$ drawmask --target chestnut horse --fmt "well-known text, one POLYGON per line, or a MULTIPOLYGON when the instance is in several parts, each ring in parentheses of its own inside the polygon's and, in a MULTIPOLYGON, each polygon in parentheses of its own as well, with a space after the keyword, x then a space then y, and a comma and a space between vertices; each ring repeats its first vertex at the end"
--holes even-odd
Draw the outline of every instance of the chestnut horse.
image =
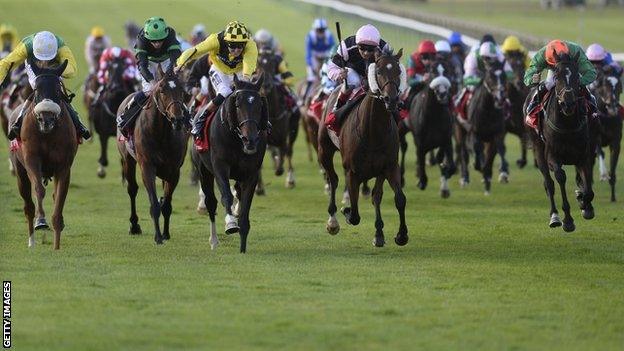
MULTIPOLYGON (((387 179, 395 194, 394 201, 400 217, 400 226, 394 242, 398 245, 405 245, 408 241, 408 231, 405 221, 405 211, 406 199, 401 187, 401 176, 398 161, 399 143, 398 128, 393 115, 398 112, 399 95, 405 86, 404 70, 399 63, 402 52, 402 48, 396 56, 390 53, 375 53, 375 63, 369 66, 368 73, 371 90, 348 114, 338 137, 342 163, 346 173, 346 182, 351 204, 342 210, 348 224, 357 225, 360 221, 358 206, 359 186, 368 179, 376 178, 372 194, 376 217, 375 226, 376 230, 374 246, 383 247, 385 243, 380 207, 383 191, 383 183, 387 179)), ((329 200, 327 230, 331 234, 337 234, 340 227, 335 216, 336 211, 335 194, 338 183, 338 178, 333 163, 333 157, 338 148, 331 139, 330 132, 323 121, 320 125, 318 140, 318 153, 321 164, 326 172, 331 192, 329 200)), ((335 89, 327 105, 332 106, 340 89, 335 89)))
MULTIPOLYGON (((16 169, 19 192, 24 201, 24 212, 28 223, 29 241, 29 247, 35 246, 34 230, 48 228, 43 207, 43 200, 46 192, 45 187, 49 179, 54 178, 54 212, 52 218, 52 224, 54 231, 54 249, 58 250, 60 246, 60 236, 64 227, 63 210, 70 182, 71 167, 77 151, 78 142, 75 128, 65 104, 69 103, 69 99, 61 82, 60 76, 67 66, 67 59, 59 67, 52 69, 42 69, 36 65, 32 65, 33 72, 36 76, 33 101, 28 108, 24 117, 20 133, 21 147, 11 153, 11 158, 16 169), (37 200, 36 209, 32 199, 32 190, 33 186, 37 200), (35 210, 38 216, 34 223, 35 210)), ((18 107, 12 113, 11 120, 15 119, 22 108, 18 107)))
MULTIPOLYGON (((154 241, 158 244, 170 239, 169 224, 172 211, 172 197, 180 177, 180 169, 184 161, 189 133, 183 127, 188 121, 187 109, 184 105, 184 91, 182 83, 173 71, 171 66, 165 74, 159 65, 155 83, 145 106, 140 113, 134 127, 134 151, 126 141, 122 141, 118 138, 117 146, 122 158, 123 175, 127 182, 127 190, 131 201, 130 234, 140 234, 141 230, 136 212, 136 197, 138 190, 138 185, 136 179, 136 163, 141 167, 143 180, 150 202, 150 211, 155 230, 154 241), (164 195, 159 201, 156 190, 156 176, 163 180, 164 195), (164 218, 164 226, 161 234, 159 220, 161 212, 164 218), (135 157, 130 153, 135 151, 135 157)), ((123 112, 132 95, 119 106, 118 115, 123 112)))

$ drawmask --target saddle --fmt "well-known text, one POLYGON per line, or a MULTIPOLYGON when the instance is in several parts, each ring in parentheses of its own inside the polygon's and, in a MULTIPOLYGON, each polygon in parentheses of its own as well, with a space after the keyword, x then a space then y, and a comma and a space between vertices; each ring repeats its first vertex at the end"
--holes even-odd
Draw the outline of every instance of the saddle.
POLYGON ((328 128, 332 130, 337 134, 340 134, 340 129, 346 117, 353 109, 356 106, 362 101, 366 94, 366 91, 362 88, 353 91, 347 102, 333 113, 328 114, 325 123, 328 128))
POLYGON ((201 153, 207 152, 210 148, 210 142, 209 138, 210 132, 210 127, 215 115, 220 109, 216 109, 218 110, 214 111, 207 116, 203 127, 202 132, 200 137, 194 140, 194 146, 197 151, 201 153))
POLYGON ((329 95, 323 94, 320 98, 315 100, 311 102, 308 108, 307 113, 308 115, 313 117, 319 122, 321 121, 322 113, 328 99, 329 95))

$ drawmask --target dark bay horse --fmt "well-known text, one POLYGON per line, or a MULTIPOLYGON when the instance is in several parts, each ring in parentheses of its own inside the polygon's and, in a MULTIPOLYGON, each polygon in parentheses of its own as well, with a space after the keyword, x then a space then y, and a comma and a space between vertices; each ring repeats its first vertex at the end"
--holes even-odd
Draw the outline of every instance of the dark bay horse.
MULTIPOLYGON (((150 213, 153 220, 155 231, 154 239, 157 244, 162 244, 164 240, 170 240, 169 224, 172 211, 172 197, 180 177, 180 169, 184 161, 189 133, 184 126, 187 122, 187 110, 183 103, 185 94, 182 83, 170 67, 165 73, 158 65, 157 77, 147 103, 137 118, 134 128, 134 150, 124 141, 118 139, 117 146, 122 158, 122 169, 123 175, 127 182, 127 190, 131 201, 130 234, 140 234, 141 230, 136 212, 136 197, 138 190, 138 185, 136 179, 136 164, 138 163, 142 171, 142 177, 150 202, 150 213), (163 180, 164 196, 159 200, 157 196, 156 183, 156 176, 163 180), (161 212, 164 218, 164 226, 161 234, 159 220, 161 212), (136 152, 134 157, 131 152, 136 152)), ((124 110, 131 97, 129 95, 120 106, 117 113, 121 114, 124 110)))
POLYGON ((108 147, 108 138, 116 136, 116 112, 125 98, 134 92, 134 85, 124 80, 123 75, 125 68, 124 58, 116 57, 109 65, 107 70, 108 82, 102 91, 98 102, 89 106, 89 120, 92 121, 95 131, 98 133, 100 142, 100 156, 98 161, 99 165, 97 173, 98 177, 103 178, 107 175, 105 169, 108 165, 107 151, 108 147))
MULTIPOLYGON (((20 108, 22 103, 28 98, 33 91, 28 80, 28 75, 27 75, 23 65, 17 69, 13 70, 9 78, 10 82, 6 89, 2 91, 0 105, 0 120, 3 132, 6 137, 8 134, 9 118, 16 109, 20 108)), ((9 155, 9 169, 12 175, 16 175, 14 166, 9 155)))
MULTIPOLYGON (((516 162, 518 168, 523 168, 527 163, 527 152, 528 132, 524 123, 524 102, 529 92, 528 87, 524 84, 525 64, 525 56, 521 53, 512 52, 506 55, 506 59, 513 71, 513 79, 508 80, 507 85, 507 94, 510 105, 510 117, 505 122, 506 132, 511 133, 518 136, 520 142, 521 156, 516 162)), ((505 157, 503 151, 501 158, 505 157)), ((501 147, 504 148, 504 143, 501 147)))
MULTIPOLYGON (((408 231, 405 221, 405 211, 406 199, 401 187, 401 178, 398 160, 399 143, 398 128, 393 116, 398 109, 399 96, 405 85, 404 79, 399 61, 402 54, 401 49, 396 56, 390 53, 376 53, 375 63, 370 65, 368 73, 371 90, 349 113, 339 135, 339 144, 351 205, 343 209, 347 223, 357 225, 360 221, 358 206, 359 187, 365 181, 372 178, 376 179, 372 194, 376 217, 375 226, 376 230, 374 246, 383 247, 385 243, 380 207, 383 191, 383 183, 387 179, 395 194, 394 201, 400 217, 400 226, 394 242, 398 245, 405 245, 408 241, 408 231)), ((333 163, 333 156, 338 149, 332 140, 324 123, 320 123, 318 139, 318 153, 320 162, 325 170, 331 189, 328 208, 329 218, 326 230, 331 234, 337 234, 340 228, 335 215, 336 211, 335 194, 338 183, 338 178, 333 163)), ((330 106, 337 96, 337 88, 328 102, 330 106)))
POLYGON ((611 188, 611 201, 616 202, 615 190, 617 165, 620 151, 620 147, 622 136, 622 121, 619 101, 622 90, 622 83, 619 77, 612 72, 604 72, 599 71, 598 77, 596 82, 597 86, 595 91, 601 124, 600 131, 600 141, 597 149, 599 157, 600 181, 608 180, 611 188), (608 172, 604 160, 604 153, 601 147, 609 147, 610 151, 610 161, 608 172))
POLYGON ((492 169, 494 158, 501 143, 505 130, 503 109, 506 98, 506 77, 503 69, 504 63, 495 60, 492 64, 485 64, 485 72, 482 82, 476 87, 467 109, 467 125, 458 122, 455 131, 457 157, 460 163, 462 181, 468 183, 468 149, 473 146, 475 153, 475 168, 483 173, 483 179, 486 195, 490 194, 491 187, 492 169), (473 142, 472 146, 468 143, 473 142))
POLYGON ((241 82, 234 75, 235 90, 220 107, 210 127, 210 151, 200 154, 194 147, 191 152, 193 161, 199 171, 201 187, 205 197, 204 201, 211 223, 210 245, 213 250, 218 244, 215 221, 217 205, 214 189, 215 179, 221 195, 221 202, 225 209, 225 233, 230 234, 240 232, 240 253, 246 252, 247 237, 250 229, 249 214, 267 144, 267 136, 264 130, 267 124, 268 118, 265 105, 259 92, 265 75, 261 75, 256 83, 241 82), (230 188, 230 179, 235 180, 235 188, 238 205, 234 206, 234 197, 230 188))
MULTIPOLYGON (((264 75, 261 94, 267 99, 269 120, 272 126, 270 135, 268 137, 268 143, 274 163, 275 175, 279 176, 284 173, 284 161, 288 159, 288 170, 286 180, 286 187, 291 188, 295 186, 294 170, 292 163, 293 148, 299 125, 299 120, 295 123, 291 123, 291 117, 292 113, 287 107, 286 103, 287 95, 286 88, 273 78, 278 70, 278 66, 277 56, 271 51, 261 51, 258 57, 258 71, 264 75)), ((258 195, 264 195, 264 186, 261 174, 258 183, 258 195)))
MULTIPOLYGON (((24 201, 24 212, 28 223, 29 241, 29 247, 35 246, 34 230, 48 228, 43 207, 43 200, 46 192, 45 187, 49 179, 54 178, 54 212, 52 218, 52 224, 54 231, 54 250, 60 249, 60 237, 64 226, 63 209, 70 182, 71 167, 77 151, 78 144, 76 131, 65 104, 69 102, 61 82, 60 77, 68 63, 66 59, 60 66, 54 69, 42 69, 36 65, 32 65, 33 72, 36 76, 33 102, 29 106, 24 118, 20 136, 22 147, 10 154, 16 169, 19 192, 24 201), (34 188, 37 201, 36 209, 32 199, 32 188, 34 188), (34 218, 36 211, 37 216, 36 223, 34 218)), ((20 108, 16 108, 12 114, 12 121, 19 114, 20 108)))
POLYGON ((577 196, 584 219, 594 219, 594 209, 591 203, 594 196, 592 188, 592 167, 597 136, 593 133, 589 125, 586 107, 582 106, 584 100, 581 95, 578 68, 576 64, 578 57, 571 57, 565 53, 557 57, 557 63, 554 70, 555 85, 547 100, 544 113, 544 117, 540 122, 540 128, 544 138, 539 137, 537 133, 530 133, 535 150, 535 154, 538 166, 543 176, 545 189, 550 201, 550 227, 557 227, 563 225, 564 231, 571 232, 575 230, 575 224, 570 212, 570 208, 565 187, 567 177, 562 165, 572 165, 576 167, 578 187, 577 196), (562 223, 558 214, 554 198, 554 183, 550 175, 550 171, 554 171, 555 179, 559 184, 563 203, 562 208, 565 215, 562 223))
POLYGON ((444 75, 445 69, 441 64, 430 65, 437 72, 422 90, 412 99, 408 121, 408 125, 413 135, 416 149, 418 188, 424 190, 427 185, 427 178, 425 166, 427 153, 435 149, 439 149, 434 162, 440 166, 441 176, 440 193, 443 198, 448 198, 450 194, 448 180, 457 171, 453 157, 452 137, 453 131, 453 117, 451 113, 449 102, 451 91, 451 81, 444 75))

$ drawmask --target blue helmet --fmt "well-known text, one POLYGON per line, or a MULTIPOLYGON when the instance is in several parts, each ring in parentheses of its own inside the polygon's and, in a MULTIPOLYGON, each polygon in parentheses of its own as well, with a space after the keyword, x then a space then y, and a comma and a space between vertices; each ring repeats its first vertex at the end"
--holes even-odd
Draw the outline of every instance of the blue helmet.
POLYGON ((448 41, 450 45, 463 45, 462 37, 461 33, 457 32, 451 32, 453 33, 449 36, 448 41))
POLYGON ((327 21, 323 18, 316 18, 313 23, 312 27, 314 30, 318 30, 320 29, 324 30, 327 29, 327 21))

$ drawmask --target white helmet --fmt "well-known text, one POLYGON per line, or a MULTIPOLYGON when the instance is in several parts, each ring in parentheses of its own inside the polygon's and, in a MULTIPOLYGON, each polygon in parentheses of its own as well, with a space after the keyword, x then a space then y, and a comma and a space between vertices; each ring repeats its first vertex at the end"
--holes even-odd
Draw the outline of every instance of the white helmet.
POLYGON ((312 27, 315 30, 323 29, 323 30, 327 28, 327 23, 325 19, 323 18, 318 18, 314 20, 312 27))
POLYGON ((196 24, 193 28, 192 30, 192 34, 195 35, 202 34, 206 32, 206 27, 202 24, 196 24))
POLYGON ((34 37, 33 42, 33 54, 38 60, 47 61, 54 59, 56 57, 58 50, 58 43, 55 35, 48 31, 42 31, 37 33, 34 37))
POLYGON ((260 29, 255 33, 254 38, 254 40, 259 43, 267 43, 272 44, 273 40, 273 35, 266 29, 260 29))
POLYGON ((483 43, 482 43, 479 49, 479 55, 482 57, 496 58, 498 57, 498 53, 497 48, 495 44, 491 42, 485 42, 483 43))
POLYGON ((451 51, 450 44, 445 40, 440 40, 436 42, 435 45, 436 52, 447 52, 447 53, 451 51))

